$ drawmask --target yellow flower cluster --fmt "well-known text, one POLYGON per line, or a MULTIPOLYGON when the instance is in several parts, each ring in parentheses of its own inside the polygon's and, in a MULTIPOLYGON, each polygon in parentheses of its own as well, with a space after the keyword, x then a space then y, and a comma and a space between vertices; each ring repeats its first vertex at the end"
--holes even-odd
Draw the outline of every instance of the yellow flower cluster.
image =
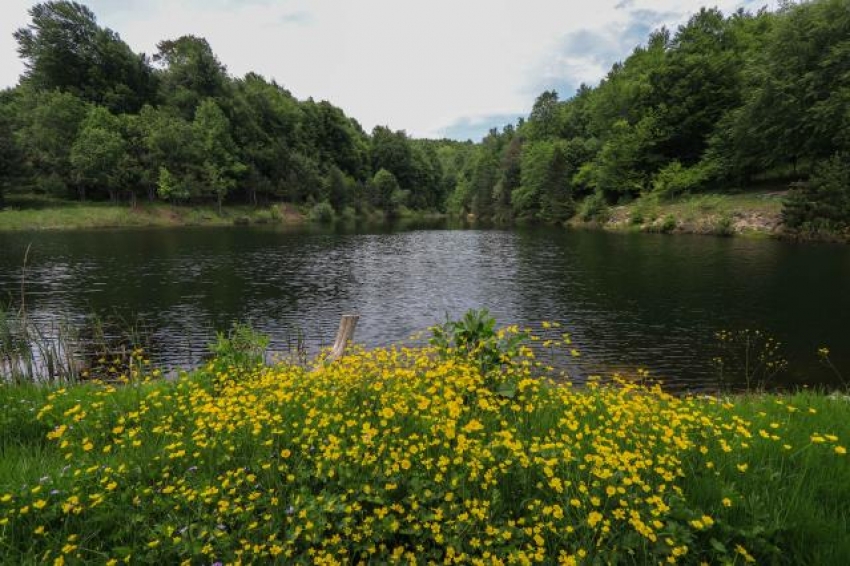
MULTIPOLYGON (((712 399, 668 395, 660 389, 622 380, 604 384, 592 381, 580 387, 539 377, 547 371, 528 348, 484 377, 478 364, 441 356, 433 348, 392 348, 356 352, 339 361, 310 368, 288 365, 244 371, 211 363, 202 373, 175 382, 91 388, 85 397, 72 388, 55 392, 39 414, 67 466, 30 492, 0 495, 0 543, 7 549, 23 539, 39 561, 62 563, 86 560, 124 562, 195 563, 306 562, 319 564, 382 561, 416 563, 576 563, 647 557, 672 563, 691 559, 690 541, 716 527, 717 518, 689 509, 680 482, 695 461, 705 462, 712 453, 742 452, 758 438, 750 424, 724 411, 725 404, 712 399)), ((717 508, 733 506, 725 496, 717 508)), ((750 559, 742 545, 736 553, 750 559)))

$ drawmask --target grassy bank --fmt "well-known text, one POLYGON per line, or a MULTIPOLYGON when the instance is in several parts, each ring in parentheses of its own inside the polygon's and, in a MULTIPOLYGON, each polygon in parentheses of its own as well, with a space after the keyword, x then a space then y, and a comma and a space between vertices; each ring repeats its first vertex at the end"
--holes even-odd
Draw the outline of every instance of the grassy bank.
POLYGON ((273 205, 262 207, 231 205, 225 206, 221 212, 214 206, 173 206, 161 203, 140 203, 134 208, 126 204, 65 202, 61 201, 12 201, 9 206, 0 211, 0 230, 10 231, 91 228, 134 227, 217 226, 241 224, 296 223, 305 221, 305 215, 294 207, 286 205, 273 205))
POLYGON ((781 217, 782 201, 786 193, 781 191, 735 194, 715 194, 689 195, 670 200, 661 200, 650 197, 643 197, 631 203, 612 207, 597 217, 585 220, 579 215, 570 222, 575 227, 600 227, 613 230, 624 230, 725 235, 777 236, 782 233, 781 217))
MULTIPOLYGON (((10 205, 0 211, 0 231, 130 227, 217 226, 271 224, 296 224, 321 221, 307 208, 301 208, 288 204, 278 204, 258 207, 239 205, 226 205, 221 212, 214 206, 172 206, 167 204, 141 202, 134 209, 125 204, 99 203, 84 203, 31 198, 20 200, 10 200, 10 205)), ((589 220, 579 213, 568 223, 574 227, 677 233, 689 233, 727 235, 777 236, 782 234, 781 213, 783 192, 763 192, 732 195, 726 194, 711 194, 681 197, 675 200, 665 201, 645 197, 628 204, 611 207, 589 220)), ((402 209, 401 220, 431 220, 445 217, 439 213, 402 209)), ((380 213, 374 211, 357 220, 372 222, 384 222, 380 213)))
POLYGON ((241 368, 222 358, 175 382, 136 382, 123 386, 84 384, 54 390, 33 386, 0 386, 0 542, 5 560, 15 563, 152 563, 275 562, 281 563, 394 562, 566 563, 747 562, 842 564, 850 552, 850 469, 844 443, 850 439, 850 402, 809 392, 790 396, 757 395, 724 399, 670 396, 657 388, 619 379, 578 388, 546 379, 553 376, 526 348, 510 340, 508 330, 467 354, 446 347, 376 349, 312 368, 289 366, 241 368))
MULTIPOLYGON (((225 205, 220 213, 216 206, 174 206, 162 203, 139 202, 135 208, 125 204, 101 203, 84 203, 35 198, 11 200, 8 206, 0 211, 0 231, 46 230, 61 229, 140 227, 219 226, 278 224, 296 225, 306 223, 361 222, 380 224, 387 222, 380 210, 368 210, 358 217, 351 209, 348 215, 332 214, 326 218, 319 218, 309 207, 283 203, 261 206, 225 205)), ((402 207, 397 220, 411 222, 441 220, 445 215, 437 212, 412 210, 402 207)))

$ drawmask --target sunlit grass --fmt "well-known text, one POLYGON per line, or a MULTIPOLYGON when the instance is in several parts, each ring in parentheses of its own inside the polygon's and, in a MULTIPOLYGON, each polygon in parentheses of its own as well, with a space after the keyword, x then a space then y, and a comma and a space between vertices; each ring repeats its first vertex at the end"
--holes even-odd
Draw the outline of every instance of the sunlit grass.
POLYGON ((676 231, 682 232, 727 235, 734 234, 752 236, 776 234, 780 229, 784 191, 732 193, 710 193, 679 196, 669 200, 657 198, 650 193, 627 204, 613 207, 609 222, 604 226, 614 229, 655 231, 663 231, 664 220, 670 218, 675 221, 676 231))
MULTIPOLYGON (((9 231, 125 227, 213 226, 232 225, 236 222, 259 223, 284 222, 283 214, 275 207, 226 206, 220 215, 215 206, 171 206, 166 204, 140 202, 134 209, 126 204, 66 202, 50 201, 41 206, 10 206, 0 211, 0 229, 9 231)), ((295 218, 291 216, 286 219, 291 222, 295 218)))

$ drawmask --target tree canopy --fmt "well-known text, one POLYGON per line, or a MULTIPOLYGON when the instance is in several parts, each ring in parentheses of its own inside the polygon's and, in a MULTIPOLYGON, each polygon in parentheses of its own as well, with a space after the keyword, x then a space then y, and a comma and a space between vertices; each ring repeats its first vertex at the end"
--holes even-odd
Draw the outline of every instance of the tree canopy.
MULTIPOLYGON (((598 86, 583 85, 567 99, 550 89, 538 96, 527 120, 491 133, 477 146, 448 200, 451 209, 494 216, 559 221, 574 212, 573 200, 590 195, 604 203, 653 195, 662 198, 702 191, 735 191, 766 183, 776 186, 804 186, 815 171, 817 186, 825 186, 823 170, 836 170, 835 162, 846 159, 850 141, 850 49, 850 11, 845 0, 820 0, 783 4, 776 11, 736 12, 726 15, 716 9, 702 9, 676 30, 657 29, 623 61, 615 64, 598 86), (482 163, 489 163, 499 159, 499 174, 486 175, 482 163)), ((797 197, 817 199, 825 192, 810 189, 797 197)), ((830 175, 829 187, 835 186, 843 176, 830 175)))

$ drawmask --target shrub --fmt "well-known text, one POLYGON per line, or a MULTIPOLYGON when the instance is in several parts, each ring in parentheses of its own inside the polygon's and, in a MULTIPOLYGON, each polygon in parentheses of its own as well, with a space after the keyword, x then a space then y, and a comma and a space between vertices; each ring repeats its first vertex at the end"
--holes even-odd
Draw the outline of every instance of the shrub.
POLYGON ((629 220, 634 225, 640 225, 646 223, 652 224, 657 218, 659 214, 659 208, 658 199, 656 195, 650 193, 640 197, 633 206, 631 211, 629 220))
POLYGON ((570 219, 576 212, 576 207, 575 202, 571 197, 567 197, 562 200, 544 199, 540 212, 540 217, 544 222, 555 223, 563 222, 570 219))
POLYGON ((68 197, 68 187, 64 180, 57 174, 53 173, 46 176, 39 176, 36 181, 36 191, 42 194, 57 197, 68 197))
POLYGON ((685 167, 678 161, 673 161, 657 172, 653 178, 652 185, 652 192, 662 198, 668 199, 672 197, 702 189, 710 177, 709 167, 699 164, 692 167, 685 167))
POLYGON ((660 227, 660 231, 663 233, 669 233, 676 229, 677 225, 676 217, 672 214, 668 214, 663 220, 660 227))
POLYGON ((231 367, 243 370, 253 368, 264 363, 266 350, 270 342, 269 337, 256 331, 250 326, 246 324, 235 323, 227 333, 217 332, 217 338, 215 343, 210 344, 209 348, 217 364, 225 368, 231 367))
POLYGON ((606 222, 610 216, 610 210, 604 195, 600 192, 595 192, 582 201, 579 208, 578 214, 581 219, 586 222, 595 221, 601 223, 606 222))
POLYGON ((275 223, 283 221, 284 219, 283 215, 280 210, 279 205, 272 205, 269 209, 269 218, 271 222, 275 223))
POLYGON ((496 322, 487 309, 467 311, 463 318, 457 321, 448 320, 443 325, 432 328, 432 335, 430 342, 444 358, 455 357, 461 359, 471 359, 477 361, 482 373, 486 373, 513 359, 518 353, 520 345, 528 336, 524 333, 512 333, 496 330, 496 322))
POLYGON ((733 223, 731 216, 727 214, 723 214, 717 221, 714 230, 714 234, 722 236, 730 236, 734 234, 734 230, 733 223))
POLYGON ((358 214, 356 209, 352 206, 345 206, 341 212, 340 217, 343 221, 347 222, 351 222, 357 219, 358 214))
POLYGON ((309 214, 309 218, 311 221, 323 223, 332 223, 335 219, 335 211, 328 201, 321 201, 312 207, 309 214))
POLYGON ((841 233, 850 231, 850 154, 836 154, 830 159, 819 164, 808 182, 792 191, 785 203, 782 212, 783 223, 789 228, 805 232, 818 233, 841 233))

